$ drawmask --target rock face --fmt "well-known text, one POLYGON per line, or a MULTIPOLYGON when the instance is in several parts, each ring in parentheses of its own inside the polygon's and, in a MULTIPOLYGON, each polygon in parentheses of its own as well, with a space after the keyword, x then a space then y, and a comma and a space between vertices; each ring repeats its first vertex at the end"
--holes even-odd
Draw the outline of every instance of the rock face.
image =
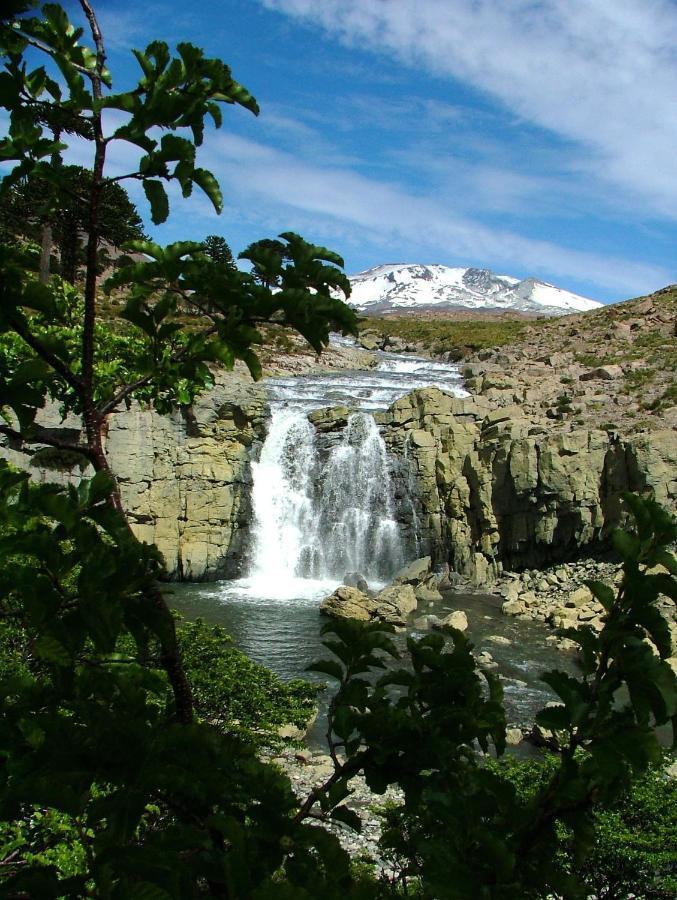
MULTIPOLYGON (((203 395, 194 406, 163 417, 138 405, 111 416, 105 445, 109 461, 119 480, 120 492, 134 530, 140 539, 156 543, 164 556, 169 576, 174 579, 207 580, 240 574, 251 520, 250 458, 254 445, 264 438, 266 407, 263 390, 233 373, 218 373, 215 387, 203 395)), ((0 454, 28 470, 39 481, 76 481, 85 473, 81 469, 43 470, 31 465, 30 456, 0 446, 0 454)), ((43 410, 40 419, 42 425, 67 427, 72 423, 61 424, 56 409, 43 410)))
POLYGON ((659 502, 671 507, 677 495, 677 443, 672 429, 636 435, 621 440, 614 432, 573 426, 550 430, 522 416, 519 405, 493 409, 486 398, 456 399, 433 387, 407 394, 379 416, 388 448, 408 467, 417 485, 422 551, 431 554, 434 566, 448 561, 452 569, 469 577, 476 585, 488 582, 505 569, 536 567, 570 558, 582 547, 604 538, 619 523, 621 494, 627 490, 649 492, 659 502))
POLYGON ((162 417, 151 411, 137 408, 113 417, 107 440, 107 452, 113 470, 118 473, 121 493, 135 532, 141 539, 156 543, 163 554, 171 577, 189 580, 205 580, 239 575, 248 543, 251 520, 251 450, 264 437, 266 405, 261 390, 255 386, 224 377, 189 410, 162 417))

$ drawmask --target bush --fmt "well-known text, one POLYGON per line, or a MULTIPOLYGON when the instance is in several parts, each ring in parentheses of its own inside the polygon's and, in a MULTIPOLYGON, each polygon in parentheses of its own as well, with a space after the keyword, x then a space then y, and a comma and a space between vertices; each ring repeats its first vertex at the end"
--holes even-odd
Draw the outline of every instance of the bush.
MULTIPOLYGON (((673 758, 667 753, 662 764, 651 768, 637 779, 609 808, 594 806, 592 812, 594 835, 585 861, 577 860, 571 849, 569 832, 560 826, 558 854, 566 866, 581 879, 592 897, 619 899, 633 896, 639 900, 666 900, 677 895, 677 780, 666 772, 673 758)), ((558 763, 556 756, 549 756, 543 759, 526 761, 507 758, 498 763, 492 762, 487 766, 512 784, 525 802, 532 800, 556 770, 558 763)))
POLYGON ((177 635, 186 671, 192 687, 196 711, 200 717, 226 731, 236 731, 261 744, 275 744, 277 732, 281 726, 292 724, 302 730, 315 711, 317 694, 322 687, 303 680, 284 682, 267 668, 251 660, 242 652, 233 646, 231 639, 221 626, 207 624, 200 620, 190 622, 178 618, 177 635))

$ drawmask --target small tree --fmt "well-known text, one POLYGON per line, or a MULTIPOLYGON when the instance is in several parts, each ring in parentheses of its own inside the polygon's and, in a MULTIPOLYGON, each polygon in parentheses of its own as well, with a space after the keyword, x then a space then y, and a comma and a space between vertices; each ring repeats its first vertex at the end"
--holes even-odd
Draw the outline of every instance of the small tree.
MULTIPOLYGON (((232 76, 229 67, 186 42, 178 45, 178 56, 172 57, 166 44, 157 41, 135 54, 143 76, 134 90, 114 94, 101 32, 91 3, 80 1, 94 43, 91 49, 81 42, 84 29, 73 27, 62 7, 46 3, 39 18, 24 14, 29 3, 15 0, 0 22, 0 47, 6 62, 0 77, 0 99, 10 115, 8 135, 0 141, 0 158, 16 164, 1 184, 5 196, 26 179, 53 184, 58 197, 68 192, 67 169, 54 163, 63 149, 54 128, 41 125, 67 115, 84 124, 78 131, 93 144, 94 164, 82 187, 86 191, 84 291, 82 297, 28 279, 19 252, 6 248, 0 254, 2 305, 0 330, 17 335, 20 342, 3 375, 0 403, 13 411, 15 419, 0 430, 21 445, 46 444, 81 456, 111 480, 110 503, 122 513, 120 497, 106 458, 103 439, 108 416, 122 404, 138 397, 163 409, 175 402, 187 403, 211 381, 210 362, 231 367, 237 358, 244 360, 255 378, 261 370, 254 348, 263 339, 255 327, 271 318, 299 331, 318 352, 327 344, 330 329, 354 330, 355 314, 333 295, 337 289, 349 292, 340 257, 291 233, 284 234, 288 264, 279 270, 280 291, 274 294, 249 275, 209 257, 201 244, 182 241, 166 248, 141 240, 128 245, 151 260, 130 265, 108 281, 108 290, 129 285, 122 317, 128 329, 113 335, 98 323, 98 249, 104 231, 106 191, 116 191, 119 182, 139 180, 149 201, 154 223, 164 222, 170 209, 164 184, 177 181, 186 198, 197 185, 220 212, 223 198, 213 174, 197 165, 196 149, 202 144, 207 118, 220 127, 223 104, 238 105, 257 114, 257 102, 232 76), (35 415, 48 394, 82 417, 83 439, 70 441, 35 426, 35 415), (119 141, 139 147, 138 167, 124 175, 108 179, 104 169, 110 146, 119 141), (186 333, 173 317, 180 302, 200 312, 210 324, 201 331, 186 333), (26 50, 38 50, 66 83, 64 91, 47 66, 28 69, 26 50), (104 135, 103 114, 114 109, 126 119, 111 135, 104 135), (161 137, 150 137, 154 128, 162 131, 161 137)), ((190 690, 182 671, 171 619, 160 592, 150 590, 150 601, 161 609, 167 623, 164 645, 167 670, 174 687, 177 714, 183 722, 192 719, 190 690)))
MULTIPOLYGON (((78 269, 84 261, 84 248, 86 243, 88 219, 88 200, 91 189, 91 172, 79 166, 63 166, 59 163, 58 180, 35 177, 27 177, 7 190, 0 217, 0 232, 7 237, 19 236, 42 243, 44 228, 48 226, 51 239, 58 250, 61 274, 70 284, 75 284, 78 269)), ((118 250, 128 241, 146 239, 141 218, 126 191, 118 182, 106 180, 102 190, 98 248, 106 257, 110 249, 118 250)))
POLYGON ((234 261, 231 249, 223 237, 218 235, 208 235, 204 242, 205 251, 210 258, 215 262, 227 265, 234 266, 234 261))

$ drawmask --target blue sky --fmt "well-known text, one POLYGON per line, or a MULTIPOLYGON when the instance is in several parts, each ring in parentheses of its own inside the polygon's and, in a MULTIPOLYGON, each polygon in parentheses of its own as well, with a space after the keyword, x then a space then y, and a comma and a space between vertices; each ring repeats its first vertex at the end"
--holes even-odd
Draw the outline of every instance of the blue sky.
MULTIPOLYGON (((520 277, 533 275, 602 301, 624 299, 677 281, 677 4, 672 0, 215 0, 208 4, 160 0, 101 0, 97 3, 117 87, 128 86, 137 69, 128 49, 156 38, 191 41, 231 64, 234 76, 258 98, 262 111, 258 119, 240 108, 226 108, 223 130, 209 134, 202 152, 203 164, 212 169, 224 188, 225 210, 217 219, 204 198, 176 199, 169 222, 154 234, 163 241, 222 233, 236 252, 252 240, 292 229, 343 254, 349 273, 388 261, 480 266, 520 277)), ((120 157, 111 156, 112 171, 128 164, 129 147, 122 145, 120 157)), ((77 3, 64 4, 76 15, 77 3)))

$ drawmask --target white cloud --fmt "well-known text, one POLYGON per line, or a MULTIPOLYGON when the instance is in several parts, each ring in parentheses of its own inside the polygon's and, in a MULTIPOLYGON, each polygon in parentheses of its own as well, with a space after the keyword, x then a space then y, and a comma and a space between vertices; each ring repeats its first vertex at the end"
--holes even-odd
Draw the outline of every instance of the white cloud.
POLYGON ((299 218, 309 220, 317 230, 336 234, 349 225, 354 240, 382 254, 388 249, 390 258, 394 248, 406 248, 407 255, 438 253, 443 258, 509 268, 527 274, 541 274, 596 283, 625 296, 646 291, 648 286, 657 287, 669 281, 669 273, 658 267, 561 247, 547 241, 528 238, 505 229, 492 228, 456 213, 452 197, 438 193, 433 196, 416 195, 393 183, 371 179, 349 170, 313 164, 269 146, 231 135, 215 135, 205 147, 205 163, 217 174, 227 197, 235 197, 242 208, 257 209, 270 223, 279 218, 294 228, 299 218))
POLYGON ((674 217, 677 210, 677 120, 674 113, 677 90, 677 4, 669 0, 424 0, 261 0, 266 6, 320 25, 349 43, 392 54, 412 65, 423 65, 437 74, 458 78, 491 95, 515 114, 585 148, 587 156, 576 165, 632 194, 648 212, 674 217))

